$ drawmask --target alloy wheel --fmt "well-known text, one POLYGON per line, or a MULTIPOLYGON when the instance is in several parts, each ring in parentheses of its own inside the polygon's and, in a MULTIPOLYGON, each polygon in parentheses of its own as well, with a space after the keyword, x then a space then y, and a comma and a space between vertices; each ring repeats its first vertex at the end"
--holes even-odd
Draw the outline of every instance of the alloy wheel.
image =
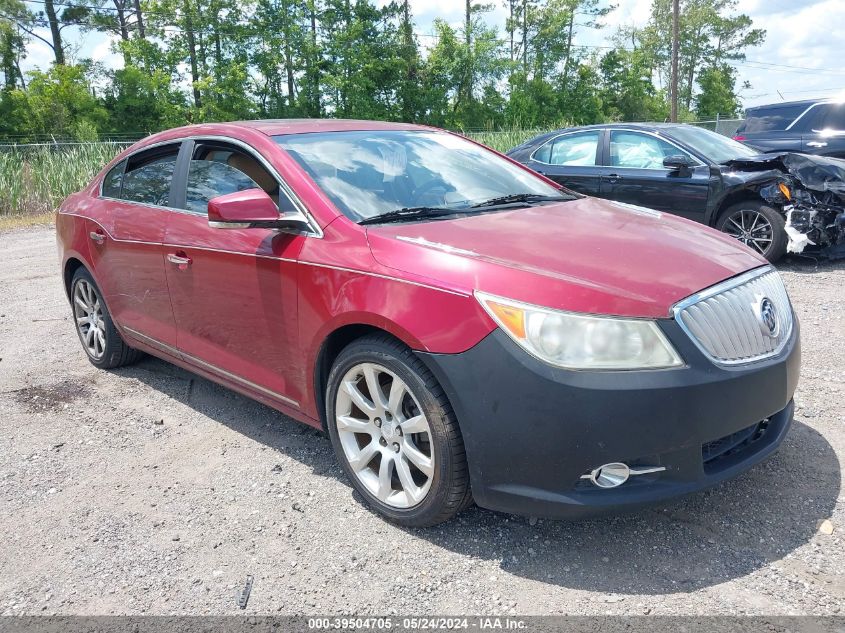
POLYGON ((766 217, 758 211, 753 209, 744 209, 736 211, 728 217, 722 228, 723 232, 751 247, 764 255, 770 247, 774 237, 772 225, 766 217))
POLYGON ((430 425, 416 399, 405 382, 394 373, 375 363, 359 363, 347 371, 337 392, 335 409, 336 415, 335 423, 345 458, 357 478, 370 493, 383 503, 393 508, 404 509, 413 507, 423 501, 431 486, 435 468, 435 459, 430 425))
POLYGON ((74 288, 73 304, 77 330, 84 347, 89 355, 96 360, 101 359, 105 353, 106 343, 105 323, 103 317, 102 305, 96 289, 93 285, 84 279, 79 279, 74 288))

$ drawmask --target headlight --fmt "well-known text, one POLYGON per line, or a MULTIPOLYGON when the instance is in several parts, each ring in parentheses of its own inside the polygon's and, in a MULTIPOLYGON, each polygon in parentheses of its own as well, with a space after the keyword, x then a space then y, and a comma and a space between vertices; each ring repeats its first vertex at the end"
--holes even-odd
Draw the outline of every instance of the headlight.
POLYGON ((510 300, 476 291, 475 296, 494 321, 515 341, 528 352, 539 359, 553 365, 570 369, 622 370, 671 368, 684 365, 681 358, 654 322, 650 320, 595 316, 559 311, 510 300))

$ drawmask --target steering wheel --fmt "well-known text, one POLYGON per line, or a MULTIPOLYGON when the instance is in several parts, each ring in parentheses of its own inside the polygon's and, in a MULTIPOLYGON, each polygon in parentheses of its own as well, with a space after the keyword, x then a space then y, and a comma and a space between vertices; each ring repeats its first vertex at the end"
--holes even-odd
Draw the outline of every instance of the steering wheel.
POLYGON ((445 193, 449 186, 440 179, 435 176, 426 182, 415 188, 413 194, 415 198, 419 198, 422 196, 439 187, 443 189, 445 193))

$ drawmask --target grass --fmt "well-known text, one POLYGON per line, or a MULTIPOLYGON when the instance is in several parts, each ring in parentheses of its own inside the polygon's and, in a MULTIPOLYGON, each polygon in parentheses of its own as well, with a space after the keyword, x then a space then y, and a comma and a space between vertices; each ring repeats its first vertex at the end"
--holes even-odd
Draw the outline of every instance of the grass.
POLYGON ((54 148, 50 147, 14 148, 0 152, 0 219, 5 227, 13 222, 18 225, 26 218, 41 221, 46 214, 51 214, 66 196, 86 186, 92 178, 122 147, 114 144, 90 144, 54 148))
POLYGON ((511 130, 479 132, 467 133, 466 136, 500 152, 505 152, 538 135, 549 130, 531 129, 533 130, 511 130))
MULTIPOLYGON (((99 143, 56 147, 50 146, 12 148, 0 151, 0 230, 48 222, 52 222, 52 215, 62 200, 68 195, 86 186, 92 178, 124 146, 108 143, 99 143)), ((541 130, 508 130, 467 133, 468 137, 503 152, 507 151, 543 131, 541 130)))
POLYGON ((55 213, 49 212, 50 213, 23 215, 0 215, 0 231, 15 229, 39 225, 50 225, 54 223, 55 219, 55 213))

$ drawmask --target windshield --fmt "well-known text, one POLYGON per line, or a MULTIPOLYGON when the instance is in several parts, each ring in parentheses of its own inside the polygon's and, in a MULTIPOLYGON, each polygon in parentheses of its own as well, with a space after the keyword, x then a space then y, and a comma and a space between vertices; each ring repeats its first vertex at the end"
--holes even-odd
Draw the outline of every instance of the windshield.
POLYGON ((671 128, 671 135, 680 141, 688 145, 713 162, 718 163, 723 163, 733 159, 746 158, 759 155, 760 152, 720 134, 698 127, 685 125, 671 128))
POLYGON ((519 194, 560 197, 562 192, 537 177, 488 150, 452 134, 433 131, 347 131, 343 132, 309 133, 277 136, 273 139, 303 167, 338 208, 349 218, 359 221, 398 209, 424 207, 452 208, 457 212, 474 212, 471 206, 495 198, 519 194))

